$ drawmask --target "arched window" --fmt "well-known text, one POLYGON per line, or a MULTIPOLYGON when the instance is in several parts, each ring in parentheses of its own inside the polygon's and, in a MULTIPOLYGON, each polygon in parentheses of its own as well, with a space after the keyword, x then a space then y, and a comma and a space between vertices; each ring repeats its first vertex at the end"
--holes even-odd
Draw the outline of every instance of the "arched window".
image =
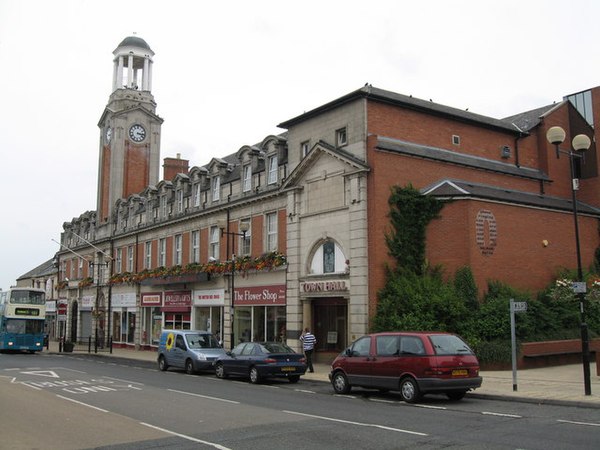
POLYGON ((347 269, 346 258, 340 246, 333 239, 328 239, 321 242, 313 254, 310 266, 310 273, 318 275, 319 274, 344 273, 347 269))

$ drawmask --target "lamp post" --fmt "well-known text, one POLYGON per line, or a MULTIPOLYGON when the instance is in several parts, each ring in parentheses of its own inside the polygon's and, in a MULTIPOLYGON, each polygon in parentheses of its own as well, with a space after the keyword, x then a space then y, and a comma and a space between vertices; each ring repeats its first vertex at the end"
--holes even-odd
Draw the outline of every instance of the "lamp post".
MULTIPOLYGON (((235 346, 234 323, 235 299, 235 262, 236 258, 235 253, 235 241, 233 241, 231 248, 232 249, 231 262, 231 277, 230 302, 231 300, 230 309, 231 312, 230 317, 230 346, 232 350, 235 346)), ((229 211, 227 211, 227 220, 218 220, 218 226, 221 231, 221 237, 227 236, 226 249, 226 257, 229 261, 229 252, 230 248, 229 243, 229 236, 241 236, 245 241, 246 233, 248 232, 250 224, 246 221, 241 221, 239 225, 239 229, 242 233, 229 231, 229 211)))
POLYGON ((578 215, 576 192, 579 187, 579 181, 576 177, 574 159, 583 157, 583 152, 590 148, 591 142, 590 138, 586 135, 580 134, 574 137, 572 141, 572 150, 563 150, 558 147, 564 142, 566 135, 565 131, 559 126, 554 126, 548 130, 546 136, 548 141, 555 146, 557 160, 561 153, 568 155, 570 163, 572 199, 576 249, 578 283, 576 293, 579 300, 580 309, 582 356, 585 395, 591 395, 590 366, 589 343, 588 327, 586 322, 585 285, 583 277, 579 236, 578 215))
MULTIPOLYGON (((100 311, 99 304, 99 300, 101 293, 101 283, 102 279, 101 268, 103 266, 108 267, 109 262, 100 262, 102 256, 102 252, 97 252, 96 261, 89 261, 90 268, 97 266, 96 277, 96 294, 94 312, 95 325, 94 342, 94 352, 97 353, 98 349, 99 332, 98 327, 98 323, 104 312, 105 311, 100 311)), ((102 347, 104 344, 104 335, 102 341, 102 347)))

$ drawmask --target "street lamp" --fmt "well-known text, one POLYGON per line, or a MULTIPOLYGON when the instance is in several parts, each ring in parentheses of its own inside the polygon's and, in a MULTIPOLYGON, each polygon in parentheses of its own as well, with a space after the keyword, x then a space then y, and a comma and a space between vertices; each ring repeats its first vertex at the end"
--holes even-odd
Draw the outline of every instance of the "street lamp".
MULTIPOLYGON (((239 236, 244 240, 251 224, 247 221, 241 221, 239 225, 239 229, 242 233, 229 231, 229 211, 227 211, 227 220, 218 220, 218 226, 221 231, 221 237, 227 236, 226 247, 226 258, 228 261, 230 255, 229 236, 239 236)), ((235 253, 235 241, 233 241, 231 248, 232 249, 231 260, 231 287, 230 291, 231 307, 230 342, 231 349, 233 349, 235 345, 234 326, 235 293, 235 262, 236 258, 235 253)))
POLYGON ((572 200, 576 247, 578 280, 578 285, 576 291, 580 306, 582 357, 583 366, 585 395, 591 395, 590 366, 589 343, 588 327, 586 322, 585 301, 585 286, 583 278, 579 237, 578 216, 576 192, 579 187, 579 181, 575 173, 575 169, 574 158, 583 158, 583 152, 590 148, 591 142, 590 138, 586 135, 580 134, 574 137, 572 141, 572 146, 573 150, 563 150, 558 147, 564 142, 566 135, 565 130, 558 126, 554 126, 548 130, 546 136, 548 141, 555 146, 557 160, 561 153, 568 155, 570 163, 572 200))

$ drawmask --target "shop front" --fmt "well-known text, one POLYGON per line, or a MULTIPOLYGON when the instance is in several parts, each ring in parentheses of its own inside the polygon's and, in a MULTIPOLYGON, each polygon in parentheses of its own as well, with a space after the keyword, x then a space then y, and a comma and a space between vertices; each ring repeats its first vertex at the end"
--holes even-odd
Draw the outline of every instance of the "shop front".
POLYGON ((136 293, 133 291, 128 292, 113 292, 111 300, 112 304, 112 332, 113 344, 131 345, 135 344, 135 334, 137 323, 136 293))
POLYGON ((146 348, 158 346, 160 336, 163 325, 163 318, 161 310, 162 304, 162 292, 152 292, 148 293, 141 293, 140 308, 142 319, 142 329, 140 341, 141 345, 146 348))
POLYGON ((91 295, 85 295, 80 298, 79 307, 80 319, 79 323, 80 323, 79 337, 81 341, 86 341, 93 335, 92 324, 92 312, 94 307, 95 301, 95 297, 91 295))
POLYGON ((245 287, 236 287, 234 292, 235 296, 234 313, 234 343, 249 341, 278 341, 285 342, 286 336, 286 284, 277 285, 269 285, 245 287))
POLYGON ((223 312, 225 301, 225 293, 224 289, 206 289, 204 290, 196 290, 192 291, 192 299, 193 325, 194 329, 208 331, 215 335, 221 343, 223 339, 222 332, 224 328, 223 319, 223 312))
POLYGON ((179 291, 165 291, 164 294, 163 304, 161 311, 164 315, 164 328, 168 329, 187 330, 191 329, 191 309, 192 303, 190 290, 181 290, 179 291))

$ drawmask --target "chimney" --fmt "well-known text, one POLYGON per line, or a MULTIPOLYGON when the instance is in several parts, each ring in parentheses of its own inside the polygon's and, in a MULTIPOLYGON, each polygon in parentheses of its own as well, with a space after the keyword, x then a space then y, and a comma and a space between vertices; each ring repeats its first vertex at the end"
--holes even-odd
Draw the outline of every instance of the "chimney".
POLYGON ((189 168, 189 160, 181 159, 181 155, 177 152, 176 158, 164 158, 163 171, 163 179, 167 181, 173 180, 177 174, 181 173, 188 174, 189 168))

